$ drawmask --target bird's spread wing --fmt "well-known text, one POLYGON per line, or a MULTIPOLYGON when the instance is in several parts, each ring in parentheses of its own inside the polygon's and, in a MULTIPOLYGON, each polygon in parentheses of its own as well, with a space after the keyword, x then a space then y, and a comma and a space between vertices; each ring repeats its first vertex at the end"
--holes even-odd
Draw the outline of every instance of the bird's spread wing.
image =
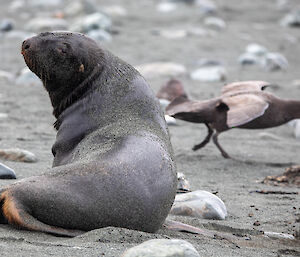
POLYGON ((254 94, 242 94, 238 95, 225 97, 221 100, 229 107, 227 114, 227 126, 231 128, 239 126, 247 123, 263 115, 269 105, 263 98, 258 95, 254 94))
POLYGON ((221 92, 223 96, 224 95, 232 95, 245 92, 257 91, 261 91, 265 89, 266 87, 270 86, 270 83, 263 81, 243 81, 239 82, 236 82, 228 84, 223 87, 221 92))

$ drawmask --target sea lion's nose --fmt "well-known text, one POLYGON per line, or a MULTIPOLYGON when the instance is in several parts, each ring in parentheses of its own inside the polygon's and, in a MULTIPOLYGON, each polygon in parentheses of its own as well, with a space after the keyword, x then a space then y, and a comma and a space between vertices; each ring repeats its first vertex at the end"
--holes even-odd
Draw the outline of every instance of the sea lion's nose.
POLYGON ((22 44, 22 52, 23 52, 29 49, 31 45, 31 43, 29 39, 25 40, 24 40, 22 44))

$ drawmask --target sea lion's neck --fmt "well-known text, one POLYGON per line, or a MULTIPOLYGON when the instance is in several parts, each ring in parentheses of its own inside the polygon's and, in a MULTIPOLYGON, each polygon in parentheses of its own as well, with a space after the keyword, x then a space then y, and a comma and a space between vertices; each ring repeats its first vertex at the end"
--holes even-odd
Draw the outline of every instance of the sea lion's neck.
POLYGON ((95 80, 101 73, 103 69, 101 65, 98 64, 93 70, 88 77, 81 82, 78 86, 76 85, 67 87, 66 85, 62 85, 58 90, 51 91, 48 91, 49 95, 53 108, 53 113, 56 118, 67 108, 73 103, 85 94, 91 88, 93 83, 95 80))
POLYGON ((285 109, 291 120, 292 119, 296 119, 300 118, 300 101, 298 100, 284 100, 285 109))

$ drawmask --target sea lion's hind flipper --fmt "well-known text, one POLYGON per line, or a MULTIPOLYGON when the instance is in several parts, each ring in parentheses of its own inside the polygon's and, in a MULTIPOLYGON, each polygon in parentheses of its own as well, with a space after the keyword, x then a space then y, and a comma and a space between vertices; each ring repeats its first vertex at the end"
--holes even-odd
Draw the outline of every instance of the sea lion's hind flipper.
POLYGON ((1 211, 0 218, 2 217, 3 220, 18 227, 18 228, 47 233, 58 236, 75 237, 85 232, 83 231, 62 228, 51 226, 39 221, 26 211, 22 204, 21 204, 10 195, 8 191, 6 191, 1 194, 0 200, 1 206, 1 211))

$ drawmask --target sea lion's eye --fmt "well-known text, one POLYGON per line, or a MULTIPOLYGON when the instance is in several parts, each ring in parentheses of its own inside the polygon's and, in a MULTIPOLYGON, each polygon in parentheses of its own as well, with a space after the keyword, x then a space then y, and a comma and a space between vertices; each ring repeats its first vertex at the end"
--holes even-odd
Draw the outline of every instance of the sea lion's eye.
POLYGON ((59 48, 57 48, 57 51, 61 54, 66 54, 67 53, 67 49, 63 47, 59 48))

